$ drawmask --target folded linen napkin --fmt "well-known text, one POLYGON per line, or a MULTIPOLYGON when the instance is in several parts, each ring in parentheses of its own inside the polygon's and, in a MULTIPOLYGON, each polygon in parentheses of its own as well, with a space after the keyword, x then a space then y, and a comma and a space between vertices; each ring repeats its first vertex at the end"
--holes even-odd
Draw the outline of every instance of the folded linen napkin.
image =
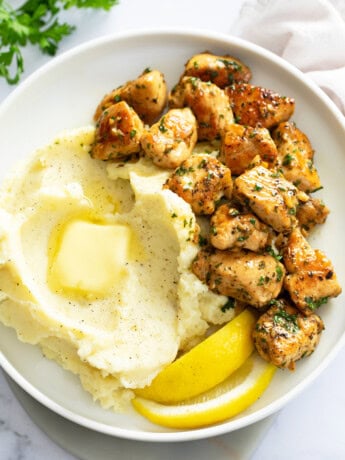
POLYGON ((345 115, 345 6, 343 0, 256 0, 247 2, 242 7, 239 18, 231 33, 262 46, 274 52, 293 64, 316 82, 336 104, 345 115))

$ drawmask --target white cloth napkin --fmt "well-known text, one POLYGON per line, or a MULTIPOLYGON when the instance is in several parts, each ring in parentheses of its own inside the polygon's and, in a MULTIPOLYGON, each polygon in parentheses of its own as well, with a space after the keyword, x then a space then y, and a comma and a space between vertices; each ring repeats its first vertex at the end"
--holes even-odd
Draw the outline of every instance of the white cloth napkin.
POLYGON ((233 28, 232 33, 266 48, 281 56, 312 78, 329 96, 345 115, 345 0, 257 0, 247 2, 243 6, 237 23, 233 28))

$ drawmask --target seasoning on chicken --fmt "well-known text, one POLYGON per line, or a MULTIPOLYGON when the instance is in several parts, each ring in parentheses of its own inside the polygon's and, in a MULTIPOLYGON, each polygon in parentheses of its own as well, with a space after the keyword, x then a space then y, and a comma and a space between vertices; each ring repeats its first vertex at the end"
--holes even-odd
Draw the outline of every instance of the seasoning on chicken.
POLYGON ((197 140, 197 125, 196 120, 192 112, 188 107, 183 109, 171 109, 155 124, 145 131, 141 139, 141 145, 147 156, 152 159, 153 163, 163 168, 176 168, 185 160, 190 156, 197 140))
POLYGON ((198 122, 198 140, 207 140, 211 141, 220 138, 222 134, 226 132, 233 122, 233 115, 228 97, 222 89, 210 82, 204 82, 198 78, 194 77, 183 77, 179 83, 174 88, 171 92, 169 100, 169 106, 173 108, 190 107, 192 110, 198 122))
POLYGON ((168 188, 177 194, 190 204, 193 210, 197 214, 209 215, 213 213, 216 207, 216 203, 224 196, 231 199, 232 187, 231 171, 215 158, 207 154, 194 154, 182 163, 165 183, 164 188, 168 188))
POLYGON ((218 87, 223 88, 235 82, 249 82, 251 75, 250 69, 241 61, 229 55, 220 56, 207 52, 206 52, 195 55, 189 59, 185 66, 184 76, 190 76, 197 77, 204 81, 210 81, 218 86, 218 87))
POLYGON ((303 234, 307 234, 318 224, 323 224, 326 220, 329 213, 329 209, 321 199, 310 197, 309 200, 304 203, 301 203, 298 207, 296 216, 303 234))
POLYGON ((208 285, 210 289, 217 293, 234 298, 257 308, 261 308, 278 296, 282 288, 285 271, 284 266, 272 256, 267 254, 259 254, 245 250, 230 251, 228 250, 217 250, 211 251, 206 249, 199 252, 192 265, 192 270, 197 277, 208 285))
POLYGON ((338 296, 341 292, 341 288, 338 282, 332 263, 321 250, 312 248, 302 234, 299 228, 295 228, 288 237, 287 243, 282 252, 284 264, 288 273, 284 281, 284 287, 288 291, 293 302, 305 315, 309 315, 332 297, 338 296))
POLYGON ((302 358, 311 354, 315 349, 320 339, 324 326, 322 319, 316 313, 306 317, 284 300, 277 300, 271 308, 258 319, 257 323, 253 332, 253 336, 255 347, 262 358, 281 368, 295 369, 295 362, 302 358))
POLYGON ((295 104, 294 99, 288 97, 284 97, 269 89, 244 83, 234 84, 224 89, 230 100, 236 122, 254 127, 264 127, 269 129, 290 118, 294 111, 295 104))
POLYGON ((294 183, 299 189, 309 193, 315 191, 321 187, 321 183, 316 169, 313 163, 314 152, 307 136, 296 127, 294 123, 286 122, 281 122, 272 133, 272 137, 277 146, 279 163, 283 173, 286 179, 294 183))
POLYGON ((96 127, 95 134, 95 140, 91 149, 91 157, 102 160, 117 159, 123 158, 140 151, 140 139, 144 128, 141 120, 133 109, 132 109, 126 102, 122 101, 112 105, 103 112, 96 127))
POLYGON ((94 120, 97 121, 101 115, 103 111, 113 104, 122 100, 128 103, 134 109, 145 124, 151 124, 157 120, 164 110, 167 100, 167 87, 163 73, 157 70, 152 70, 148 68, 144 70, 142 74, 137 79, 128 82, 124 85, 117 88, 112 91, 104 97, 98 106, 94 115, 94 120))
POLYGON ((233 124, 228 129, 222 138, 220 150, 220 160, 229 167, 234 175, 240 175, 248 168, 255 156, 259 155, 261 159, 267 163, 268 167, 274 166, 277 161, 277 148, 270 135, 269 131, 265 128, 255 128, 248 126, 244 126, 237 124, 233 124))
POLYGON ((256 166, 236 178, 234 182, 234 196, 241 202, 249 206, 256 215, 265 223, 278 232, 288 232, 296 223, 296 210, 300 200, 307 201, 308 197, 302 192, 298 191, 296 187, 288 181, 278 171, 270 170, 262 166, 256 166))
POLYGON ((218 249, 244 248, 256 252, 264 248, 269 244, 269 240, 271 236, 271 232, 269 227, 261 222, 256 216, 250 213, 241 213, 235 208, 227 204, 222 204, 211 217, 210 225, 211 231, 210 241, 213 246, 218 249))

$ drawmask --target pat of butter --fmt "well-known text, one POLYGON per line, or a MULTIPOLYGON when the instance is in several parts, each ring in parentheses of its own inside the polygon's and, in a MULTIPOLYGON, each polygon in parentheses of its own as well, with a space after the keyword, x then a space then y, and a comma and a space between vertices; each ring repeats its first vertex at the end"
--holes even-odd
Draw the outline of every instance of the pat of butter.
POLYGON ((124 266, 128 259, 130 236, 130 229, 124 225, 105 225, 79 220, 75 220, 66 225, 61 240, 59 249, 54 259, 52 268, 55 280, 61 287, 84 292, 86 294, 105 295, 119 279, 124 270, 124 266))

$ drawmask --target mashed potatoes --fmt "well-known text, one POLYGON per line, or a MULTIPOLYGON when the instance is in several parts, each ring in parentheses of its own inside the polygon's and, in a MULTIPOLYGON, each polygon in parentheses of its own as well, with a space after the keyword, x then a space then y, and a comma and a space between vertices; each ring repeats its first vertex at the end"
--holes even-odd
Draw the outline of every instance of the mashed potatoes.
POLYGON ((229 321, 234 314, 233 309, 221 311, 228 298, 212 293, 189 269, 199 247, 193 240, 196 229, 195 217, 188 203, 169 190, 161 190, 169 172, 157 168, 147 159, 125 164, 105 163, 90 158, 89 151, 94 135, 93 127, 65 134, 47 147, 35 153, 31 159, 6 181, 1 191, 0 228, 0 287, 1 291, 0 320, 6 325, 15 329, 20 340, 40 346, 47 357, 55 360, 65 368, 79 375, 84 388, 105 407, 119 410, 132 396, 131 389, 147 385, 163 367, 174 360, 179 350, 187 349, 204 335, 210 325, 229 321))

